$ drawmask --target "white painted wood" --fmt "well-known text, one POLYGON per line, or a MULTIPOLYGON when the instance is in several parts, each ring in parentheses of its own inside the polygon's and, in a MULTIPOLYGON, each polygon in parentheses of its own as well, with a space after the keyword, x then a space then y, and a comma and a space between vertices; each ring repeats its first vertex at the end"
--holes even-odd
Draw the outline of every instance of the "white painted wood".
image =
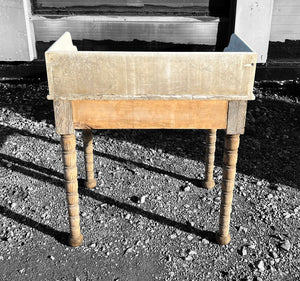
MULTIPOLYGON (((158 99, 169 100, 173 99, 186 100, 194 99, 241 100, 255 99, 252 92, 253 87, 257 54, 250 51, 245 51, 245 45, 242 52, 121 52, 112 52, 106 51, 96 52, 78 52, 71 45, 71 38, 69 33, 65 33, 46 53, 46 60, 49 90, 49 99, 56 99, 79 100, 83 99, 108 100, 137 100, 158 99)), ((238 37, 234 36, 233 41, 239 41, 238 37)), ((235 43, 241 49, 241 43, 235 43)))
POLYGON ((29 61, 33 60, 36 56, 35 41, 32 22, 29 19, 31 11, 30 7, 30 0, 1 0, 0 3, 0 61, 29 61))
POLYGON ((270 41, 278 41, 283 42, 287 39, 292 40, 300 40, 300 0, 274 0, 273 18, 272 19, 271 30, 270 41))
POLYGON ((236 12, 235 29, 235 33, 243 38, 247 43, 258 55, 257 63, 265 63, 267 58, 270 34, 271 29, 271 25, 273 6, 273 0, 266 0, 262 1, 252 0, 237 0, 236 12))
POLYGON ((167 42, 187 44, 200 44, 215 45, 218 31, 219 18, 215 17, 201 17, 197 18, 185 17, 178 17, 158 16, 154 17, 146 16, 70 16, 58 18, 48 18, 40 16, 33 16, 33 21, 35 30, 36 40, 45 42, 54 41, 63 33, 67 31, 71 33, 74 40, 80 40, 84 39, 99 40, 131 41, 135 39, 146 41, 152 41, 167 42))

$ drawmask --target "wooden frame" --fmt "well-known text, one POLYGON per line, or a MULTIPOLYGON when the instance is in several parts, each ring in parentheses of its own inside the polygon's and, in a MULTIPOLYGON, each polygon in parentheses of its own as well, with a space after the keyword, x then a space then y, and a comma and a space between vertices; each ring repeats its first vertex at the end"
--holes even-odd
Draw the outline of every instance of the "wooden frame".
POLYGON ((49 99, 53 100, 57 133, 62 135, 63 156, 70 225, 70 246, 79 246, 83 238, 80 230, 78 196, 75 165, 76 161, 74 129, 83 129, 84 146, 86 169, 86 187, 93 188, 96 184, 93 169, 92 138, 91 129, 113 128, 148 129, 158 128, 173 129, 183 129, 187 128, 208 129, 205 178, 203 187, 210 188, 214 186, 213 171, 216 136, 216 129, 226 129, 219 231, 216 235, 219 244, 228 244, 230 240, 229 226, 239 139, 239 135, 244 133, 247 101, 254 98, 252 91, 256 61, 256 55, 237 35, 233 34, 228 47, 221 53, 181 52, 78 52, 72 41, 69 33, 65 33, 46 53, 46 59, 49 89, 49 99))

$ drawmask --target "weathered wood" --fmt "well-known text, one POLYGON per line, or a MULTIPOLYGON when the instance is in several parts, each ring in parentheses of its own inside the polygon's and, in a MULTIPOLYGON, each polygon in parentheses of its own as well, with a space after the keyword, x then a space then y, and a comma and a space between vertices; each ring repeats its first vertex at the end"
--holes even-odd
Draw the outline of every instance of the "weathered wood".
POLYGON ((218 27, 220 20, 218 17, 209 17, 205 16, 196 18, 186 17, 154 16, 65 16, 58 18, 53 18, 34 15, 32 18, 35 30, 36 40, 46 42, 56 40, 63 32, 68 31, 72 33, 74 41, 83 39, 96 40, 132 41, 135 39, 149 42, 154 41, 172 43, 183 43, 215 45, 218 31, 218 27))
POLYGON ((223 163, 223 179, 222 183, 221 204, 220 213, 219 230, 216 237, 219 244, 225 245, 229 243, 231 239, 229 232, 229 228, 232 202, 235 177, 239 143, 239 135, 226 135, 224 156, 223 163))
POLYGON ((174 100, 166 101, 159 100, 155 101, 148 100, 140 101, 133 100, 115 101, 85 101, 72 101, 74 124, 75 129, 86 129, 90 128, 97 129, 152 129, 156 128, 177 129, 205 129, 214 128, 219 129, 226 128, 227 112, 227 101, 178 101, 174 100))
POLYGON ((86 176, 86 180, 85 184, 87 188, 94 188, 96 185, 96 181, 94 177, 94 173, 93 154, 93 137, 92 132, 89 128, 88 130, 83 130, 82 135, 83 133, 84 152, 85 164, 86 176))
MULTIPOLYGON (((92 99, 115 100, 138 99, 179 99, 183 100, 194 99, 247 100, 255 98, 252 94, 255 70, 256 54, 249 52, 217 52, 213 53, 193 52, 78 52, 53 51, 50 50, 46 54, 46 58, 49 88, 49 99, 66 99, 71 100, 92 99)), ((61 40, 67 35, 63 35, 61 40)))
POLYGON ((247 106, 247 101, 229 101, 228 108, 227 128, 226 131, 227 134, 244 134, 244 130, 246 118, 247 106))
POLYGON ((59 134, 73 134, 74 132, 73 120, 72 109, 72 105, 70 101, 66 100, 53 100, 54 114, 55 118, 55 122, 56 132, 59 134))
POLYGON ((66 191, 66 195, 68 207, 69 218, 70 232, 69 242, 70 246, 75 247, 81 245, 83 237, 80 231, 79 203, 78 190, 77 172, 76 159, 76 142, 74 133, 69 135, 61 135, 62 154, 64 166, 65 185, 66 191))
POLYGON ((273 0, 266 0, 262 1, 252 0, 245 1, 237 1, 236 10, 235 28, 234 32, 247 42, 251 47, 258 54, 257 61, 259 63, 265 63, 267 58, 271 26, 273 6, 273 0))
POLYGON ((215 148, 216 142, 216 129, 209 129, 208 131, 207 129, 206 146, 206 150, 205 169, 205 179, 203 183, 203 187, 208 189, 212 189, 215 185, 215 182, 213 178, 213 173, 215 156, 215 152, 216 146, 215 148))

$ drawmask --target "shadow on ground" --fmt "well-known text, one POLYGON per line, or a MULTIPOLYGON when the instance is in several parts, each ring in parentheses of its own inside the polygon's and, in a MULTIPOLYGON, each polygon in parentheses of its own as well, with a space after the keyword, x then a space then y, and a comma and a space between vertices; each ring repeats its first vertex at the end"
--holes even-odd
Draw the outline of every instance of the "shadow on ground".
MULTIPOLYGON (((149 219, 165 225, 173 227, 185 232, 194 234, 202 238, 205 238, 212 242, 215 242, 215 234, 210 231, 201 230, 190 225, 191 224, 178 222, 157 214, 142 209, 129 203, 121 202, 113 198, 97 193, 97 191, 91 190, 84 188, 84 180, 79 178, 79 194, 83 196, 89 197, 102 203, 105 203, 111 206, 114 206, 125 211, 143 216, 149 219)), ((46 181, 57 186, 64 188, 64 176, 60 173, 48 168, 38 166, 38 165, 10 156, 0 153, 0 166, 9 167, 12 171, 20 173, 26 176, 34 178, 44 182, 46 181)), ((47 235, 54 237, 60 243, 67 245, 67 241, 68 233, 57 231, 51 227, 33 220, 23 215, 17 213, 3 206, 0 206, 0 213, 5 216, 14 220, 19 223, 23 224, 36 229, 47 235)))

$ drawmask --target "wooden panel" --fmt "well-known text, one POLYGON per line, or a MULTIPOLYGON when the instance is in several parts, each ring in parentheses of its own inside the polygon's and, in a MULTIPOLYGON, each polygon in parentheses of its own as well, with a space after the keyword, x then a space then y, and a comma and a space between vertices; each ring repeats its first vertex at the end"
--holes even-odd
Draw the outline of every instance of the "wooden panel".
POLYGON ((36 55, 34 44, 35 44, 33 29, 32 24, 29 19, 30 13, 30 5, 29 0, 1 0, 0 5, 0 61, 30 61, 34 59, 36 55))
POLYGON ((72 115, 72 105, 70 101, 56 100, 54 100, 53 103, 55 119, 55 123, 56 131, 59 134, 73 134, 74 132, 73 122, 72 115))
POLYGON ((45 42, 50 41, 57 40, 64 32, 69 31, 72 35, 72 39, 77 40, 87 39, 94 40, 132 41, 136 39, 151 42, 151 41, 179 43, 184 44, 199 44, 214 45, 216 44, 219 21, 219 18, 213 17, 201 17, 197 18, 183 17, 176 17, 124 16, 70 16, 58 18, 53 18, 38 16, 33 16, 32 19, 34 25, 36 40, 45 42))
POLYGON ((226 128, 227 113, 228 101, 188 101, 184 100, 180 101, 173 100, 167 101, 153 101, 148 100, 140 101, 78 101, 72 100, 74 126, 78 129, 85 129, 89 128, 100 129, 117 129, 121 128, 134 129, 153 129, 157 128, 174 129, 176 128, 181 129, 222 129, 226 128))
POLYGON ((46 55, 47 70, 49 87, 49 99, 113 99, 182 99, 207 99, 244 100, 253 99, 252 91, 255 71, 256 54, 247 52, 229 53, 173 52, 76 52, 54 51, 50 48, 46 55))
POLYGON ((227 128, 226 133, 229 134, 244 134, 244 130, 246 117, 247 107, 247 101, 229 101, 228 108, 227 128))
POLYGON ((274 5, 272 23, 271 30, 270 41, 278 41, 283 42, 287 39, 292 40, 300 40, 300 1, 296 0, 275 0, 274 5))
POLYGON ((257 63, 265 63, 267 58, 268 48, 270 35, 272 15, 273 4, 273 0, 258 1, 256 0, 250 0, 246 1, 237 1, 236 12, 235 33, 243 39, 258 55, 257 63))

